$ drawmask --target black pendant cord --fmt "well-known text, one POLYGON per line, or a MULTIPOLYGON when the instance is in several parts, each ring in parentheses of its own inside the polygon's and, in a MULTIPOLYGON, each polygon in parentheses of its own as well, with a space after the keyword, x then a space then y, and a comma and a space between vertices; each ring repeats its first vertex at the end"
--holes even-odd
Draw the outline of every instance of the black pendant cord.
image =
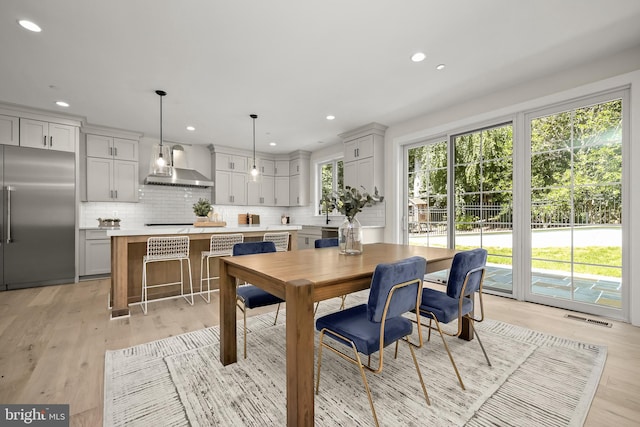
POLYGON ((253 169, 257 169, 256 166, 256 160, 255 135, 255 118, 256 120, 258 116, 255 114, 251 114, 250 116, 253 120, 253 169))
POLYGON ((163 145, 163 104, 162 99, 165 95, 166 97, 166 92, 161 90, 156 90, 156 95, 157 93, 160 97, 160 143, 159 158, 163 157, 162 149, 163 145))

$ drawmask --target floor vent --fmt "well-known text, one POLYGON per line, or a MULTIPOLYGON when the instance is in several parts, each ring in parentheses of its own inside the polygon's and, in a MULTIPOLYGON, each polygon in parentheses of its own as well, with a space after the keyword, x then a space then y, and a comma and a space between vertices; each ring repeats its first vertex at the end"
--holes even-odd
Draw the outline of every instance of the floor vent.
POLYGON ((601 326, 610 328, 614 325, 610 322, 599 320, 592 319, 580 316, 569 314, 568 314, 564 316, 570 319, 571 319, 585 322, 601 326))

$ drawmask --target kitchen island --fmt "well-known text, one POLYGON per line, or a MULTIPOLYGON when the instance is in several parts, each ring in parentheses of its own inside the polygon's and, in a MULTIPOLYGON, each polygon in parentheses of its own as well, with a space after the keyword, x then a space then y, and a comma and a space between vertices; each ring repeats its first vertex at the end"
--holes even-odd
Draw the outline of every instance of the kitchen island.
MULTIPOLYGON (((223 227, 164 226, 114 229, 108 230, 107 234, 111 240, 111 285, 110 302, 112 307, 111 314, 113 318, 129 315, 129 304, 139 302, 141 298, 142 268, 142 260, 146 252, 146 242, 149 237, 158 236, 188 235, 190 240, 190 256, 194 291, 200 290, 200 266, 201 252, 209 250, 209 241, 212 234, 219 234, 242 233, 245 237, 245 241, 262 240, 264 234, 268 232, 282 232, 286 231, 290 233, 289 250, 297 250, 297 232, 302 227, 295 225, 240 225, 223 227)), ((174 281, 179 281, 180 271, 177 263, 159 263, 149 267, 147 280, 151 283, 174 281)), ((149 294, 150 299, 170 297, 178 294, 179 290, 167 291, 169 288, 159 288, 159 292, 149 294)), ((212 263, 212 276, 217 270, 217 263, 212 263)), ((212 281, 212 289, 217 287, 216 281, 212 281)), ((185 283, 188 287, 188 276, 185 283)))

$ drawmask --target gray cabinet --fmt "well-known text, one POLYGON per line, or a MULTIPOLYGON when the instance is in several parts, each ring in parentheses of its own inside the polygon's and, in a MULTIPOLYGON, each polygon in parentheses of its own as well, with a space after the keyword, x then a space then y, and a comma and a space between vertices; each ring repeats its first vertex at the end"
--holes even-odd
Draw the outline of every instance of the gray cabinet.
POLYGON ((322 234, 320 226, 303 226, 301 230, 298 233, 298 250, 315 248, 315 240, 321 238, 322 234))
POLYGON ((77 128, 74 126, 31 119, 20 118, 20 146, 51 150, 72 152, 76 152, 76 142, 77 128))
POLYGON ((215 171, 215 204, 226 205, 247 205, 247 173, 240 173, 225 171, 215 171))
POLYGON ((6 145, 10 145, 19 146, 19 118, 5 115, 0 115, 0 144, 6 145))
POLYGON ((85 276, 109 274, 111 270, 111 260, 110 239, 107 235, 105 230, 80 230, 80 276, 85 276))
POLYGON ((267 206, 274 206, 275 202, 274 187, 274 177, 265 175, 261 177, 260 182, 249 182, 247 188, 247 201, 248 205, 267 206))
POLYGON ((86 134, 86 201, 105 201, 138 202, 138 141, 106 135, 96 134, 86 134))
POLYGON ((289 206, 305 206, 309 204, 309 192, 310 152, 304 151, 297 151, 292 154, 292 159, 289 165, 290 176, 289 183, 289 206))
POLYGON ((284 206, 282 207, 290 206, 290 179, 288 175, 286 176, 276 176, 274 180, 274 205, 277 206, 284 206))
POLYGON ((346 133, 340 135, 344 143, 344 185, 360 189, 363 188, 372 193, 376 187, 379 192, 383 192, 384 174, 384 134, 387 127, 376 123, 370 124, 346 133))

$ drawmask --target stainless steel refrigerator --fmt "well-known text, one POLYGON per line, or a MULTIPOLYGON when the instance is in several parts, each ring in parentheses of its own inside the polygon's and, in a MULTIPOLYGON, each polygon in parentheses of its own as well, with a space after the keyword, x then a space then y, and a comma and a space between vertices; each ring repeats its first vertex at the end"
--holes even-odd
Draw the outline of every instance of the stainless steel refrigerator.
POLYGON ((73 282, 75 277, 75 153, 3 145, 0 145, 0 181, 2 192, 0 205, 0 290, 6 290, 73 282))

